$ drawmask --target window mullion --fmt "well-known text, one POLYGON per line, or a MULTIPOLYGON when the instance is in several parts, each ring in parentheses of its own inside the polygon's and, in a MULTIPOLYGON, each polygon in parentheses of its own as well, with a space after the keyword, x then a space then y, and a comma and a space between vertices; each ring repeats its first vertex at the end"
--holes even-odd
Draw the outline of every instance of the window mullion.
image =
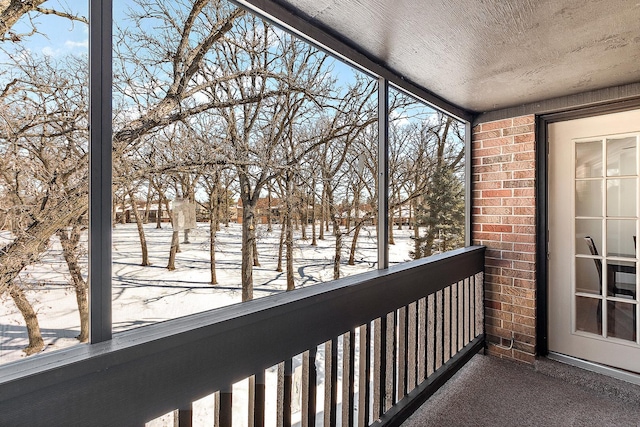
POLYGON ((112 335, 111 290, 112 246, 111 238, 112 174, 112 0, 89 0, 89 141, 89 267, 90 335, 91 344, 110 340, 112 335))
POLYGON ((388 81, 384 78, 378 78, 378 169, 377 173, 378 177, 378 215, 377 228, 378 250, 378 268, 383 269, 389 267, 389 204, 388 200, 389 176, 389 147, 388 136, 389 132, 388 109, 389 86, 388 81))

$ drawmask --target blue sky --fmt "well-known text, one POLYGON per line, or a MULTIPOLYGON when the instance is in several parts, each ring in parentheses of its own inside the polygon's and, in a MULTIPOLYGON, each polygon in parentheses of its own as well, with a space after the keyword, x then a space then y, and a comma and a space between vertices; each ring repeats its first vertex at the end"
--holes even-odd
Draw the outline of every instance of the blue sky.
MULTIPOLYGON (((23 45, 36 55, 41 54, 53 56, 61 56, 67 54, 82 54, 88 52, 88 26, 80 22, 73 22, 67 19, 50 15, 42 15, 33 20, 34 25, 38 29, 38 33, 23 38, 23 45)), ((88 2, 75 0, 49 0, 42 5, 46 8, 69 11, 87 17, 88 13, 88 2)), ((23 17, 11 30, 18 35, 29 33, 32 27, 28 20, 23 17)))

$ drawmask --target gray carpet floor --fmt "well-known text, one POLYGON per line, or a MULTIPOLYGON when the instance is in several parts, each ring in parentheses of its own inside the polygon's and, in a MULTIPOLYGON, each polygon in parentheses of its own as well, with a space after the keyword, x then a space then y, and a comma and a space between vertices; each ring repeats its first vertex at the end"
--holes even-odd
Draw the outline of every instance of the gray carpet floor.
POLYGON ((537 368, 488 356, 477 355, 403 424, 404 427, 441 426, 445 427, 464 426, 640 426, 640 386, 617 380, 557 362, 546 360, 538 362, 537 368))

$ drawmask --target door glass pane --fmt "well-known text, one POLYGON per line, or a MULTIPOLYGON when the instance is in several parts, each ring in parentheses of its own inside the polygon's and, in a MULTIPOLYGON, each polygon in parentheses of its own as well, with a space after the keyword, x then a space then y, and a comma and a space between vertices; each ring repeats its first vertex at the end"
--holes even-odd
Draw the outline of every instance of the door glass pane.
POLYGON ((576 181, 576 216, 581 217, 602 217, 602 180, 590 180, 588 181, 576 181))
POLYGON ((593 141, 591 142, 586 142, 576 143, 576 178, 602 177, 602 141, 593 141))
POLYGON ((636 220, 607 220, 607 255, 612 256, 635 257, 634 237, 636 234, 636 220))
POLYGON ((602 305, 600 299, 584 297, 576 297, 576 330, 600 335, 602 330, 602 305))
POLYGON ((576 241, 575 245, 577 254, 592 255, 592 253, 587 242, 587 238, 592 238, 595 248, 603 248, 602 231, 602 220, 582 219, 577 219, 575 222, 575 237, 576 241))
POLYGON ((607 176, 621 176, 636 175, 637 166, 636 165, 636 137, 625 137, 627 138, 611 139, 607 139, 607 176))
POLYGON ((607 266, 608 276, 607 295, 621 298, 636 299, 636 263, 628 261, 608 260, 606 264, 607 266))
POLYGON ((634 304, 614 301, 607 301, 607 331, 608 337, 613 337, 625 340, 636 341, 637 330, 636 329, 636 305, 634 304))
POLYGON ((598 295, 601 294, 601 271, 602 261, 598 259, 582 258, 576 258, 575 270, 576 286, 576 292, 594 294, 598 295))
POLYGON ((615 216, 619 217, 624 216, 636 216, 636 207, 637 189, 635 177, 630 179, 615 179, 607 180, 607 216, 615 216))

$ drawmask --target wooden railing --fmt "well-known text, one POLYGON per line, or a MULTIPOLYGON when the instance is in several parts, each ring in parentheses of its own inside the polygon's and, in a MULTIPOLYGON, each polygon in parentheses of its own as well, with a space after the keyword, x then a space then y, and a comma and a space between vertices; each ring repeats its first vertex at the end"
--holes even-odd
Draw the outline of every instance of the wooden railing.
POLYGON ((30 426, 111 425, 116 426, 161 425, 160 415, 181 426, 191 426, 195 418, 209 425, 229 426, 241 416, 244 425, 313 426, 398 425, 484 345, 483 320, 483 291, 484 247, 471 247, 373 272, 206 312, 118 334, 111 341, 45 354, 0 367, 0 426, 30 426), (242 395, 237 384, 245 378, 242 395))

